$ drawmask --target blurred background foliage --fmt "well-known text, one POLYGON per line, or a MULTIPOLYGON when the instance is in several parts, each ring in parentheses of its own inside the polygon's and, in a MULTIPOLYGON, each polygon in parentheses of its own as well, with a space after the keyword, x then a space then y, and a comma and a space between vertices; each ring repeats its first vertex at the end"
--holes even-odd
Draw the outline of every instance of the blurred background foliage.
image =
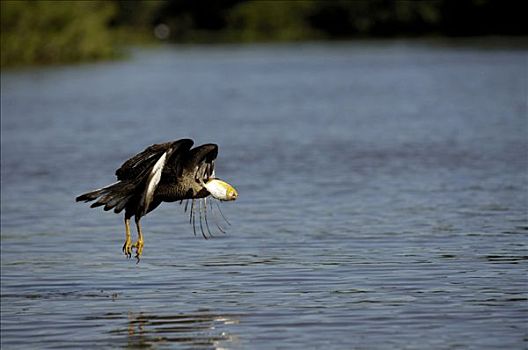
POLYGON ((116 56, 117 51, 113 38, 107 25, 116 15, 118 8, 115 3, 100 1, 0 1, 1 66, 41 63, 69 62, 83 60, 92 60, 116 56))
POLYGON ((188 43, 286 41, 343 39, 377 37, 528 35, 528 27, 524 18, 528 9, 525 1, 495 0, 434 0, 412 1, 378 0, 308 0, 288 1, 272 0, 91 0, 78 1, 24 0, 2 0, 0 4, 1 66, 7 66, 40 63, 56 63, 117 57, 123 46, 161 41, 188 43))

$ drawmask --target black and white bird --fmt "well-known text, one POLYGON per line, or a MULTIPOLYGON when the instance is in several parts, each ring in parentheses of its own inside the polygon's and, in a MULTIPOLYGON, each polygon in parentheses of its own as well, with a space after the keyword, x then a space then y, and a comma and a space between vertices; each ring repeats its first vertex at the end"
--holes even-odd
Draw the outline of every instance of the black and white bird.
MULTIPOLYGON (((76 201, 88 202, 96 200, 90 207, 104 206, 105 211, 113 209, 116 214, 124 210, 125 232, 126 238, 123 247, 124 254, 130 258, 135 248, 138 263, 143 251, 144 239, 140 224, 141 218, 164 202, 170 202, 187 200, 185 207, 186 211, 189 200, 191 200, 190 221, 196 234, 195 224, 196 212, 198 210, 200 227, 203 237, 208 238, 203 229, 202 218, 205 219, 206 231, 211 235, 207 217, 207 198, 211 196, 222 201, 232 201, 238 197, 237 191, 229 184, 215 177, 215 168, 214 163, 218 153, 218 146, 214 144, 206 144, 193 148, 194 142, 190 139, 182 139, 176 141, 153 145, 129 159, 115 172, 118 181, 105 187, 77 196, 76 201), (136 242, 132 243, 130 231, 130 220, 134 215, 138 238, 136 242)), ((218 229, 225 231, 217 224, 218 229)))

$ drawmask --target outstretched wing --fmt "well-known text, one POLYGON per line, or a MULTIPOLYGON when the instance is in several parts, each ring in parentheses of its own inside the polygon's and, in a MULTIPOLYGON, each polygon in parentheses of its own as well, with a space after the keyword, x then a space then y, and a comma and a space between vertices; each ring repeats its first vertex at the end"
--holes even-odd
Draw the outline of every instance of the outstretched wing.
POLYGON ((138 190, 141 194, 136 212, 136 216, 140 217, 146 214, 154 196, 155 191, 159 183, 166 164, 173 157, 178 158, 187 153, 194 143, 189 139, 183 139, 177 141, 152 145, 140 153, 126 161, 116 172, 119 181, 133 181, 140 184, 138 190))
POLYGON ((122 164, 120 168, 116 170, 115 174, 118 180, 131 180, 136 179, 140 176, 143 175, 152 168, 162 155, 170 149, 172 149, 172 152, 183 153, 189 150, 195 142, 189 139, 182 139, 177 141, 151 145, 142 152, 134 156, 122 164))
POLYGON ((188 174, 193 176, 196 181, 201 182, 207 182, 210 178, 214 177, 214 168, 215 170, 214 162, 218 154, 218 146, 215 144, 204 144, 189 151, 186 156, 184 162, 184 168, 187 170, 188 174))
POLYGON ((185 152, 176 152, 169 158, 167 158, 164 168, 163 168, 161 181, 163 182, 172 183, 178 179, 185 179, 185 181, 193 179, 198 183, 202 182, 206 182, 209 178, 214 177, 214 160, 216 159, 218 152, 218 146, 215 144, 205 144, 187 151, 185 152))

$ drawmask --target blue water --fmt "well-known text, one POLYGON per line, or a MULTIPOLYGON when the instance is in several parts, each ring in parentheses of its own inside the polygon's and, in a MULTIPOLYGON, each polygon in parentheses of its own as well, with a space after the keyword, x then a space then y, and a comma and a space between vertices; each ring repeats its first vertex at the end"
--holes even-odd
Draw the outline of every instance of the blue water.
POLYGON ((1 80, 1 349, 60 348, 260 349, 525 349, 528 344, 528 116, 528 51, 526 46, 414 41, 361 42, 236 46, 179 46, 133 51, 129 60, 102 63, 3 71, 1 80), (73 202, 77 194, 114 182, 114 171, 125 160, 150 144, 191 137, 197 144, 215 142, 220 148, 216 174, 238 188, 239 200, 221 205, 232 226, 208 240, 195 236, 181 205, 173 203, 163 205, 142 220, 145 237, 144 255, 139 265, 123 256, 124 227, 122 217, 73 202))

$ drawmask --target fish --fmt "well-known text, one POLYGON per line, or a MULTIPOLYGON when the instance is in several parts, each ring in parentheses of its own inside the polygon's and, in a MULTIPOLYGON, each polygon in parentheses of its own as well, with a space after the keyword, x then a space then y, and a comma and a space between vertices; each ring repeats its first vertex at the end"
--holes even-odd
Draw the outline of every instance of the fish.
POLYGON ((211 178, 203 185, 211 195, 213 198, 223 201, 232 201, 238 198, 238 192, 233 186, 226 182, 220 179, 216 178, 211 178))

